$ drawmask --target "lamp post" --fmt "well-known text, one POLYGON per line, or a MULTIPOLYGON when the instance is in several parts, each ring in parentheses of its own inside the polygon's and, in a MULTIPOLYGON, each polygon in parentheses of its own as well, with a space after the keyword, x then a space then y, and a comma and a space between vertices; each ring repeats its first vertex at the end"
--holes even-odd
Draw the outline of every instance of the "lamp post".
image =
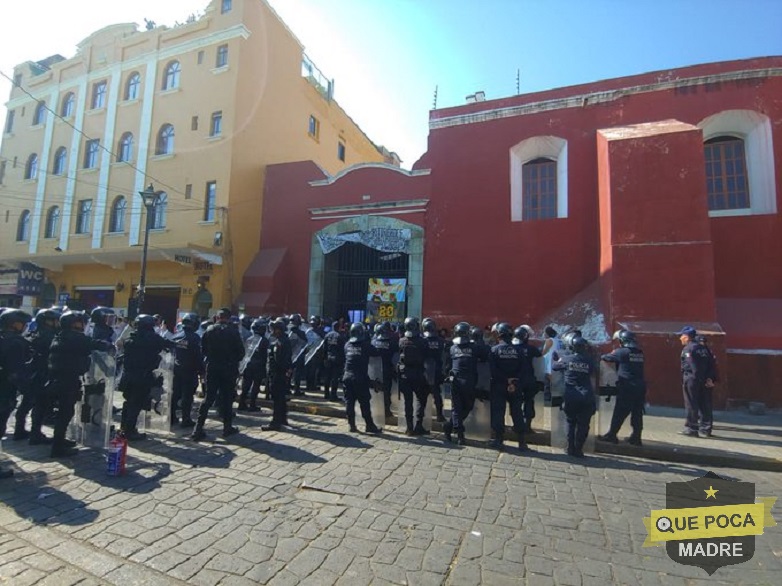
POLYGON ((136 311, 138 315, 142 313, 142 309, 145 293, 147 260, 149 235, 152 224, 153 216, 153 209, 160 192, 156 192, 151 182, 145 190, 139 192, 146 210, 146 220, 145 227, 140 279, 136 311))

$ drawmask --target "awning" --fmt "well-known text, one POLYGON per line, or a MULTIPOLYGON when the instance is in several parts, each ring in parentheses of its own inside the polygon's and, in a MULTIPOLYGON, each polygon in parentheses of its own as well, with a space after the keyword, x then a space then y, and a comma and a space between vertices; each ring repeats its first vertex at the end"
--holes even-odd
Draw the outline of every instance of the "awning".
POLYGON ((236 298, 235 303, 236 306, 244 306, 246 311, 252 311, 250 312, 260 313, 263 309, 271 294, 270 292, 246 292, 241 294, 236 298))

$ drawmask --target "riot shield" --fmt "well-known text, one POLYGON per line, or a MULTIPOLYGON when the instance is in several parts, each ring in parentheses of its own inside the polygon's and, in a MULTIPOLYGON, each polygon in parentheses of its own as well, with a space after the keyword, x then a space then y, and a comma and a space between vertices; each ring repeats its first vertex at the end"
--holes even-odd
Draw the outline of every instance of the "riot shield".
POLYGON ((487 397, 490 391, 491 377, 491 372, 489 362, 479 362, 477 366, 477 373, 478 373, 476 385, 476 389, 479 395, 483 392, 487 397))
POLYGON ((319 363, 322 362, 325 352, 325 340, 318 338, 318 340, 308 344, 305 350, 305 365, 314 367, 319 366, 319 363))
POLYGON ((306 340, 291 332, 289 334, 289 339, 291 343, 291 348, 292 352, 291 355, 295 365, 297 361, 301 356, 301 354, 307 345, 306 340))
POLYGON ((69 425, 69 438, 83 446, 97 448, 103 448, 108 445, 110 428, 113 424, 112 413, 116 368, 115 357, 106 352, 92 351, 90 366, 83 380, 82 397, 76 406, 76 412, 69 425))
POLYGON ((424 371, 425 379, 427 384, 430 388, 435 385, 437 380, 436 365, 436 361, 430 358, 424 360, 424 371))
POLYGON ((174 354, 165 350, 161 352, 161 359, 158 367, 153 373, 154 381, 150 391, 149 409, 141 412, 145 417, 145 428, 147 432, 170 433, 171 403, 172 399, 173 383, 174 354))
POLYGON ((378 356, 372 356, 369 358, 368 373, 370 381, 374 382, 378 382, 382 384, 384 375, 383 368, 383 364, 382 357, 378 356))
POLYGON ((254 334, 245 340, 244 341, 245 353, 243 358, 239 365, 239 374, 243 374, 253 355, 263 339, 263 336, 258 334, 254 334))
POLYGON ((551 395, 550 404, 547 408, 550 430, 550 442, 552 448, 566 449, 567 445, 567 433, 566 420, 562 405, 564 397, 564 375, 562 371, 552 371, 550 381, 550 389, 551 395))
POLYGON ((598 381, 598 402, 594 427, 598 434, 603 434, 608 432, 616 401, 618 376, 615 364, 607 362, 601 360, 598 381))
POLYGON ((534 402, 535 419, 533 421, 533 429, 537 430, 544 426, 545 414, 545 384, 546 380, 545 361, 544 357, 538 357, 533 359, 533 368, 535 376, 537 391, 535 395, 534 402))
POLYGON ((469 415, 463 422, 465 429, 465 436, 469 439, 484 442, 488 441, 491 436, 490 403, 488 399, 475 399, 473 408, 469 415))
POLYGON ((385 418, 385 407, 382 381, 370 381, 370 405, 372 418, 375 425, 382 428, 384 426, 385 418))

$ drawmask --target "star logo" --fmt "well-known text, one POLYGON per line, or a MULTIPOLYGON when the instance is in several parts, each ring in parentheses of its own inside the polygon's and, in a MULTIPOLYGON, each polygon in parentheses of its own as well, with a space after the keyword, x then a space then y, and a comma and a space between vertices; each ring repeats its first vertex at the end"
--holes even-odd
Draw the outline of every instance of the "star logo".
POLYGON ((706 494, 706 499, 710 498, 714 498, 716 501, 716 493, 720 491, 719 490, 713 489, 714 488, 710 485, 709 489, 703 489, 706 494))

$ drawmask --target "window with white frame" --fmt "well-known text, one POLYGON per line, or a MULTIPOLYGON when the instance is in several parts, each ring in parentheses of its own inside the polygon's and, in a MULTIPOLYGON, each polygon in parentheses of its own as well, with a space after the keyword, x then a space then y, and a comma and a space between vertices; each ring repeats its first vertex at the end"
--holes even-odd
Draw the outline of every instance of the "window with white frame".
POLYGON ((130 101, 135 100, 139 98, 141 80, 140 76, 138 72, 133 72, 128 78, 126 84, 124 97, 126 101, 130 101))
POLYGON ((106 107, 107 81, 100 81, 93 84, 92 91, 91 109, 100 109, 106 107))
POLYGON ((34 113, 32 124, 33 126, 38 125, 44 124, 46 117, 46 105, 44 101, 39 101, 36 106, 34 113))
POLYGON ((222 0, 221 5, 221 13, 223 14, 228 12, 231 11, 232 7, 232 0, 222 0))
POLYGON ((59 235, 60 208, 56 206, 51 206, 47 212, 46 219, 44 237, 47 238, 57 238, 59 235))
POLYGON ((117 162, 128 162, 132 161, 133 155, 133 134, 129 132, 125 132, 121 137, 118 145, 117 156, 117 162))
POLYGON ((67 156, 67 152, 65 147, 61 146, 55 152, 52 168, 52 174, 57 176, 65 174, 67 156))
POLYGON ((76 228, 75 230, 76 234, 87 234, 90 232, 92 209, 92 202, 91 198, 86 200, 80 200, 78 203, 76 221, 76 228))
POLYGON ((220 136, 222 132, 222 111, 218 111, 213 113, 211 117, 210 134, 211 137, 220 136))
POLYGON ((163 124, 159 130, 157 138, 155 154, 160 155, 172 154, 174 150, 174 127, 170 124, 163 124))
POLYGON ((151 211, 152 216, 151 225, 150 224, 151 229, 162 229, 166 227, 167 196, 166 192, 162 192, 156 198, 151 211))
POLYGON ((171 90, 179 87, 181 67, 180 63, 177 61, 171 61, 166 67, 164 74, 162 88, 164 90, 171 90))
POLYGON ((6 133, 11 133, 13 130, 15 114, 15 110, 8 110, 4 131, 6 133))
POLYGON ((84 163, 83 167, 86 169, 96 168, 98 164, 99 139, 93 139, 87 141, 85 145, 84 159, 84 163))
POLYGON ((73 114, 74 107, 75 101, 75 96, 73 92, 69 92, 63 97, 61 105, 60 112, 61 117, 66 118, 70 118, 73 114))
POLYGON ((34 153, 28 157, 25 167, 24 180, 31 180, 35 179, 37 175, 38 163, 38 155, 34 153))
POLYGON ((567 140, 554 136, 537 136, 523 140, 510 149, 511 221, 538 220, 552 218, 568 218, 567 140))
POLYGON ((215 221, 216 197, 216 181, 211 181, 206 184, 206 187, 204 212, 203 221, 215 221))
POLYGON ((216 56, 216 68, 226 67, 228 64, 228 46, 229 45, 226 44, 218 46, 216 56))
POLYGON ((30 237, 30 210, 23 210, 21 214, 18 222, 16 240, 21 242, 24 241, 28 241, 30 237))
POLYGON ((111 212, 109 224, 109 233, 122 233, 125 229, 125 215, 127 203, 124 196, 118 196, 114 201, 111 208, 111 212))

